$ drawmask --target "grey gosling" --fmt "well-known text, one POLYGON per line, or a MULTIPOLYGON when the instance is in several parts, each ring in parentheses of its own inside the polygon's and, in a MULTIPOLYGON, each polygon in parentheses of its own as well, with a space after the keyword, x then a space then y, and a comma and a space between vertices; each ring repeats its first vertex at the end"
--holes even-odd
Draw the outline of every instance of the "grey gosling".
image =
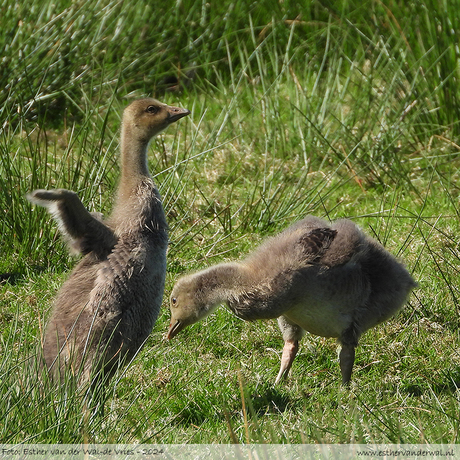
POLYGON ((404 266, 377 242, 364 234, 358 226, 349 220, 339 220, 330 226, 319 218, 308 216, 277 235, 269 239, 250 255, 240 262, 222 263, 192 274, 183 276, 176 283, 170 296, 171 322, 167 337, 171 339, 187 326, 201 320, 221 304, 226 304, 235 315, 245 320, 277 318, 285 342, 276 383, 287 376, 299 347, 299 341, 306 331, 318 336, 337 338, 341 345, 339 357, 343 385, 350 381, 358 339, 365 331, 390 318, 403 306, 409 293, 416 284, 404 266))
POLYGON ((101 214, 88 212, 75 192, 63 189, 33 191, 27 198, 33 203, 46 207, 56 220, 73 250, 84 255, 58 293, 42 344, 45 364, 52 374, 62 379, 64 370, 70 368, 80 382, 87 382, 101 370, 107 380, 119 365, 130 361, 139 351, 155 324, 163 297, 166 268, 166 254, 168 243, 168 230, 160 195, 148 171, 147 152, 149 141, 172 123, 189 114, 188 110, 164 104, 154 99, 135 100, 124 110, 121 133, 121 176, 112 215, 104 221, 101 214))

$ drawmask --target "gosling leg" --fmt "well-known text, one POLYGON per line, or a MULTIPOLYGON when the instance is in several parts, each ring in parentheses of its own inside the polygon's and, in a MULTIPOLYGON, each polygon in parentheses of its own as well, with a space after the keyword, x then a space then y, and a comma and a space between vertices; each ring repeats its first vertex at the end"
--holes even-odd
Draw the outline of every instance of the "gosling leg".
POLYGON ((278 318, 278 324, 283 336, 284 342, 284 346, 281 361, 281 365, 280 370, 276 379, 275 384, 279 383, 283 379, 287 378, 288 374, 299 348, 299 342, 305 332, 301 327, 294 323, 286 316, 283 315, 278 318))
POLYGON ((352 370, 354 364, 355 356, 355 346, 351 345, 342 344, 342 348, 341 348, 339 356, 340 366, 342 377, 342 385, 348 385, 351 378, 352 370))
POLYGON ((282 354, 280 370, 274 384, 278 384, 282 379, 286 379, 299 348, 299 340, 286 340, 284 346, 282 354))

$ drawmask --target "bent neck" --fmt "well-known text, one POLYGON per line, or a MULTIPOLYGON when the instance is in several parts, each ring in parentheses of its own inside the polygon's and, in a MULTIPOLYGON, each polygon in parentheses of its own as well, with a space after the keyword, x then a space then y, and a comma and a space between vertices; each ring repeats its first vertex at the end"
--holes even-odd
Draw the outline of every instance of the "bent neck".
POLYGON ((228 303, 228 301, 247 287, 250 281, 247 277, 242 265, 236 262, 229 262, 220 264, 205 270, 199 274, 200 278, 200 288, 202 295, 206 297, 208 304, 217 305, 224 303, 228 303))

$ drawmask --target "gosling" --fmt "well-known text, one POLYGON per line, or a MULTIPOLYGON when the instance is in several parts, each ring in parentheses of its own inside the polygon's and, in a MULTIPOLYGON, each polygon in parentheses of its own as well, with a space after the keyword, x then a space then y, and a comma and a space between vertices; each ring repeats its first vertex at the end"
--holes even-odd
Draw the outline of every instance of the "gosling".
POLYGON ((57 221, 60 229, 74 251, 84 255, 58 293, 42 344, 44 361, 51 375, 61 380, 68 369, 81 383, 91 381, 96 377, 108 380, 119 366, 132 360, 142 347, 157 319, 164 291, 168 229, 160 195, 148 171, 147 152, 149 141, 171 124, 190 113, 187 109, 169 106, 154 99, 141 99, 133 102, 124 110, 121 133, 121 176, 112 215, 105 221, 99 213, 89 213, 74 192, 63 189, 33 191, 27 198, 33 203, 46 207, 57 221))
POLYGON ((269 239, 245 259, 240 262, 222 263, 201 271, 179 278, 170 295, 171 321, 167 337, 171 339, 186 327, 206 317, 220 304, 225 304, 237 317, 247 320, 278 318, 284 341, 280 370, 276 379, 276 383, 287 377, 299 347, 299 341, 306 331, 318 336, 337 338, 342 347, 339 355, 342 383, 346 385, 350 380, 359 338, 367 330, 389 319, 403 306, 411 290, 417 285, 405 267, 377 242, 364 234, 360 228, 350 220, 339 220, 330 226, 319 218, 308 216, 277 235, 269 239))

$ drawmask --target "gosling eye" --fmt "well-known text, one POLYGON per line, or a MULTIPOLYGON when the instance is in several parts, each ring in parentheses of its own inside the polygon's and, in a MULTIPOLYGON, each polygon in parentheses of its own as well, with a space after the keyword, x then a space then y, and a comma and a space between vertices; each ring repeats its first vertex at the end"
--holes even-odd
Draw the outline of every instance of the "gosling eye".
POLYGON ((153 105, 151 105, 146 108, 146 112, 151 114, 155 114, 159 112, 160 108, 160 107, 153 105))
POLYGON ((171 299, 172 305, 176 305, 177 303, 177 299, 175 298, 173 298, 171 299))

